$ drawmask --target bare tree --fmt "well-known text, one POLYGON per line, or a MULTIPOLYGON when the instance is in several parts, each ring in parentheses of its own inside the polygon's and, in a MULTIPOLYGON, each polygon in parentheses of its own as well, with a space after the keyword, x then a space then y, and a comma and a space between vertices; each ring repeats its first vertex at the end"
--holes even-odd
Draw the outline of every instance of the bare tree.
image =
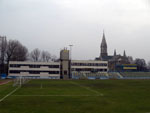
POLYGON ((50 53, 46 51, 42 51, 41 57, 41 61, 45 62, 49 62, 51 58, 51 54, 50 53))
POLYGON ((6 56, 6 60, 7 62, 12 61, 25 61, 27 58, 28 53, 28 49, 19 42, 20 41, 14 40, 9 40, 7 46, 6 56))
POLYGON ((26 61, 28 56, 28 49, 20 43, 19 42, 13 54, 12 55, 11 59, 9 60, 16 61, 26 61))
POLYGON ((134 62, 137 66, 137 70, 140 71, 146 71, 146 63, 144 59, 141 59, 137 58, 134 62))
POLYGON ((150 72, 150 60, 147 64, 147 67, 150 72))
POLYGON ((17 40, 9 40, 7 44, 6 57, 7 67, 7 71, 8 69, 9 61, 25 61, 27 59, 28 49, 24 46, 17 40))
POLYGON ((41 51, 37 48, 33 50, 30 54, 31 60, 35 62, 40 61, 40 59, 41 51))
POLYGON ((134 61, 132 56, 128 56, 128 60, 131 65, 132 63, 133 65, 134 61))
POLYGON ((11 59, 14 53, 18 46, 19 42, 20 41, 14 40, 9 40, 8 42, 6 54, 6 58, 7 64, 8 64, 10 60, 13 60, 11 59))
POLYGON ((51 58, 52 61, 57 61, 57 56, 56 55, 52 55, 51 58))

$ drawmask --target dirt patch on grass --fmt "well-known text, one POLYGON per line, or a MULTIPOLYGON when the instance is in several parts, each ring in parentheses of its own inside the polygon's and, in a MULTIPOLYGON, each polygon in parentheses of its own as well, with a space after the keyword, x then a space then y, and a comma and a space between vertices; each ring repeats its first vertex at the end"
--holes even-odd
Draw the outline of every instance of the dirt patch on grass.
POLYGON ((3 85, 8 83, 12 80, 0 80, 0 85, 3 85))

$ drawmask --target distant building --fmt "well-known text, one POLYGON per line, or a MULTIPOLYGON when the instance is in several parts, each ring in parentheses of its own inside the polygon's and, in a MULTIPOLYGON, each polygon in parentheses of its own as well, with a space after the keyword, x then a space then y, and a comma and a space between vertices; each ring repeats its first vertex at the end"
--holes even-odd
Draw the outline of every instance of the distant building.
MULTIPOLYGON (((114 55, 108 55, 107 48, 107 44, 104 32, 103 34, 102 41, 100 47, 100 55, 97 59, 96 57, 96 60, 107 61, 108 61, 109 72, 110 71, 119 71, 117 67, 119 66, 117 65, 122 65, 126 64, 126 65, 131 63, 130 60, 126 54, 125 49, 123 55, 123 56, 119 54, 116 53, 116 50, 114 50, 114 55)), ((130 68, 131 70, 129 71, 135 70, 135 68, 130 68)))

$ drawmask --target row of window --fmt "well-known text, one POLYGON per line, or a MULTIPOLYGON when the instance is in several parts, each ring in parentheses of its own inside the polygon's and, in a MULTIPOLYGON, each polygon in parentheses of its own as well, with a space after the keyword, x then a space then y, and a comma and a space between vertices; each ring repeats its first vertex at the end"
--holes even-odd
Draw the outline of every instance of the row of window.
POLYGON ((107 66, 107 64, 105 63, 73 63, 70 65, 75 66, 107 66))
POLYGON ((19 74, 22 72, 29 72, 29 74, 38 74, 42 73, 55 74, 59 74, 59 71, 31 71, 17 70, 12 70, 8 73, 19 74))
POLYGON ((85 68, 81 69, 80 67, 80 69, 76 68, 72 68, 72 71, 76 71, 81 72, 79 71, 84 71, 97 72, 107 72, 107 69, 95 69, 85 68))
POLYGON ((25 64, 10 64, 10 67, 14 67, 19 68, 22 66, 29 66, 29 68, 38 68, 42 67, 55 68, 59 68, 59 65, 39 65, 25 64))
MULTIPOLYGON (((19 68, 22 66, 29 66, 29 68, 38 68, 43 67, 54 68, 58 68, 61 66, 57 65, 42 65, 38 64, 40 65, 26 64, 10 64, 10 67, 12 67, 16 68, 14 67, 19 68)), ((107 66, 107 64, 105 63, 73 63, 70 65, 75 66, 107 66)))

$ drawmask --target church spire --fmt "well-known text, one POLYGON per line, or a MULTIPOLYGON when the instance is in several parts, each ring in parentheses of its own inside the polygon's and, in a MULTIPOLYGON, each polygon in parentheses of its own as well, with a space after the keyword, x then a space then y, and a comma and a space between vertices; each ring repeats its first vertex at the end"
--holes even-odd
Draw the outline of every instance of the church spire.
POLYGON ((126 51, 124 49, 124 53, 123 56, 126 57, 126 51))
POLYGON ((101 57, 109 55, 107 53, 107 42, 106 44, 105 34, 103 30, 103 35, 101 45, 101 57))
POLYGON ((107 46, 106 39, 105 38, 105 34, 103 30, 103 35, 102 40, 101 47, 104 46, 108 47, 107 46))

